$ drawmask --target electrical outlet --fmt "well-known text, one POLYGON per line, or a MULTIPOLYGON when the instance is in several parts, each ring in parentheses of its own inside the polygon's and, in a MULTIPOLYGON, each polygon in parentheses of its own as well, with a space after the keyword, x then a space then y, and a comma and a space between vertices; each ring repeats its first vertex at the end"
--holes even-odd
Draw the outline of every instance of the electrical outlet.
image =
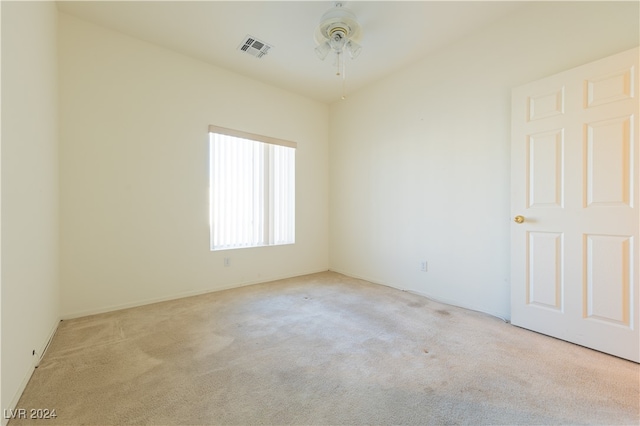
POLYGON ((427 272, 428 268, 428 264, 427 261, 422 261, 420 264, 420 271, 423 272, 427 272))
POLYGON ((226 257, 224 259, 224 265, 225 267, 229 267, 230 265, 230 258, 226 257))

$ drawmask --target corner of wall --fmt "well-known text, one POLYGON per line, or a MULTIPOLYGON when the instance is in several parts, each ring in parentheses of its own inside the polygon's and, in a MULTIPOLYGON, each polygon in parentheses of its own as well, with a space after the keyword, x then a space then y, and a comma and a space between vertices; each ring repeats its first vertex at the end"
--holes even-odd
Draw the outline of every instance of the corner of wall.
POLYGON ((55 2, 1 2, 0 25, 2 44, 1 136, 2 140, 0 192, 3 198, 0 207, 0 278, 1 282, 0 305, 1 361, 0 398, 1 420, 4 425, 11 419, 6 418, 16 406, 39 360, 58 326, 60 316, 59 289, 58 138, 57 19, 57 10, 55 2))

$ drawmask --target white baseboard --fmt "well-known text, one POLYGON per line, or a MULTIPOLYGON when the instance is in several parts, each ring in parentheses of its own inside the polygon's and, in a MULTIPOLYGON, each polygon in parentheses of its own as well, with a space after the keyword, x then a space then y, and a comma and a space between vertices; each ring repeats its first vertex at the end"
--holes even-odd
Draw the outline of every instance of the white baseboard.
POLYGON ((57 320, 51 329, 46 340, 40 344, 36 353, 39 356, 34 358, 32 364, 21 382, 19 387, 12 398, 7 407, 2 407, 1 425, 6 426, 11 419, 5 418, 5 413, 11 410, 15 410, 24 391, 28 383, 43 357, 57 331, 60 321, 61 320, 57 320))
POLYGON ((168 301, 226 290, 236 288, 268 282, 277 280, 290 278, 322 272, 325 272, 329 269, 323 269, 319 270, 314 270, 306 272, 299 272, 279 276, 265 277, 259 279, 239 282, 223 286, 209 289, 182 292, 167 296, 141 300, 133 302, 107 306, 106 307, 66 313, 62 314, 62 320, 67 320, 130 308, 168 301))

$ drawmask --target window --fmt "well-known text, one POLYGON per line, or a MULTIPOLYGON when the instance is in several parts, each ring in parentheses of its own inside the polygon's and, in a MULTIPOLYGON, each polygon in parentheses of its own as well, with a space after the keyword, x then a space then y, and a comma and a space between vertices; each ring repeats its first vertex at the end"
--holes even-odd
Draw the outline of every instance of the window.
POLYGON ((209 126, 210 146, 210 249, 217 250, 274 245, 291 244, 295 242, 295 143, 214 126, 209 126))

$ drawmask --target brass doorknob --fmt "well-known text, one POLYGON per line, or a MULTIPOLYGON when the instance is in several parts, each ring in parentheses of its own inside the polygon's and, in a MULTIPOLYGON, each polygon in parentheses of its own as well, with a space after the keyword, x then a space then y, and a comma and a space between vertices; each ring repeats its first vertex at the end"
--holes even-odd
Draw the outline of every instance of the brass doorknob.
POLYGON ((515 215, 514 221, 519 224, 523 223, 525 221, 525 217, 521 215, 517 215, 516 217, 515 215))

